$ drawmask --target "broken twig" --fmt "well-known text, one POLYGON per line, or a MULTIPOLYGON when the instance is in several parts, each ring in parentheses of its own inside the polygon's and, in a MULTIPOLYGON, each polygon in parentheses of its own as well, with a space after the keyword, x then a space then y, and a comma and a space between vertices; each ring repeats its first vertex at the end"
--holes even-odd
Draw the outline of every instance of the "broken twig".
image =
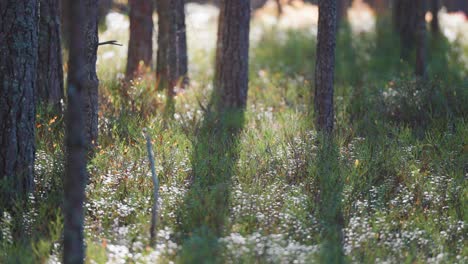
POLYGON ((99 41, 98 46, 106 45, 110 45, 123 46, 123 45, 119 43, 115 40, 111 40, 111 41, 100 42, 99 41))

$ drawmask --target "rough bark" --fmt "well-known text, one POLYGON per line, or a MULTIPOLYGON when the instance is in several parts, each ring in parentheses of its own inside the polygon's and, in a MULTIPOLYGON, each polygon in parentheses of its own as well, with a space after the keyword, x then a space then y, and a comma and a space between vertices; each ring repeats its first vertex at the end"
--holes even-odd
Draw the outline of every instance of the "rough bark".
POLYGON ((315 92, 314 101, 316 121, 316 125, 318 130, 328 133, 332 133, 334 119, 333 100, 334 70, 336 39, 336 21, 337 9, 336 0, 319 0, 319 14, 318 29, 316 55, 317 53, 315 75, 315 92))
POLYGON ((248 70, 249 48, 250 12, 250 2, 247 0, 224 0, 221 2, 217 38, 217 43, 215 69, 214 84, 215 94, 214 98, 218 102, 214 102, 219 110, 234 108, 244 108, 246 105, 248 89, 248 70))
POLYGON ((431 0, 431 5, 430 7, 432 15, 431 26, 431 32, 434 34, 439 34, 440 32, 440 26, 438 16, 439 11, 440 7, 440 0, 431 0))
POLYGON ((175 94, 175 87, 184 88, 188 81, 187 74, 187 51, 186 32, 185 21, 184 0, 157 0, 158 26, 158 40, 157 63, 156 75, 157 75, 161 89, 168 89, 168 96, 172 98, 175 94))
POLYGON ((128 48, 128 57, 126 71, 126 75, 127 79, 132 79, 138 70, 140 61, 142 61, 145 66, 151 66, 152 56, 152 43, 153 23, 152 16, 154 8, 153 5, 153 1, 141 0, 129 0, 130 8, 130 36, 128 48))
POLYGON ((87 147, 91 153, 93 148, 93 147, 97 145, 98 133, 98 90, 99 82, 96 71, 97 52, 98 44, 98 0, 80 0, 85 2, 85 19, 86 23, 85 27, 86 53, 86 63, 84 68, 87 76, 86 84, 87 88, 83 90, 84 108, 83 108, 85 119, 85 138, 87 147))
POLYGON ((39 38, 38 66, 37 73, 37 87, 38 99, 40 103, 51 107, 57 113, 61 111, 62 107, 62 99, 64 98, 62 61, 61 46, 60 11, 60 0, 40 0, 39 38))
POLYGON ((20 202, 33 188, 35 144, 35 100, 38 45, 38 16, 39 2, 35 0, 1 0, 0 5, 1 14, 0 19, 0 187, 0 204, 4 203, 6 209, 11 209, 15 202, 20 202))
POLYGON ((66 7, 70 15, 69 27, 70 39, 69 65, 67 86, 68 100, 66 127, 66 146, 67 150, 66 173, 64 180, 64 242, 63 263, 83 263, 85 255, 83 230, 84 216, 83 204, 85 197, 86 163, 86 151, 87 147, 85 139, 85 116, 83 115, 85 95, 89 93, 87 90, 91 88, 88 84, 89 80, 89 72, 82 70, 86 68, 88 57, 88 51, 86 33, 87 22, 85 13, 87 1, 80 1, 68 0, 66 7))
POLYGON ((427 47, 426 40, 426 23, 425 19, 426 7, 426 0, 414 0, 416 7, 416 16, 417 22, 415 35, 416 45, 416 54, 415 73, 417 77, 426 78, 426 51, 427 47))

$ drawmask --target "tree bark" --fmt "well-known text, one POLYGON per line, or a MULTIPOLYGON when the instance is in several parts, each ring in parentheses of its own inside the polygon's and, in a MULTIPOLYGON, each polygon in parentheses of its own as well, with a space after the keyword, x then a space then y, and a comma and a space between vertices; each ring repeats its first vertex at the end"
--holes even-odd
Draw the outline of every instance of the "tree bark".
POLYGON ((415 35, 416 43, 416 57, 415 72, 416 76, 420 77, 424 79, 426 76, 426 52, 427 48, 426 33, 426 23, 425 19, 426 7, 426 0, 414 0, 416 7, 416 16, 417 22, 415 35))
POLYGON ((85 197, 86 163, 86 155, 87 145, 85 139, 86 125, 86 118, 83 114, 86 96, 92 87, 88 84, 90 76, 88 71, 84 71, 88 65, 89 41, 86 37, 88 33, 87 29, 88 24, 85 13, 90 2, 86 0, 74 1, 76 0, 68 0, 66 7, 70 15, 69 27, 70 37, 69 67, 68 74, 68 84, 67 88, 68 96, 68 101, 66 125, 66 145, 67 149, 66 172, 64 180, 64 242, 63 263, 83 263, 85 255, 83 230, 84 216, 83 204, 85 197))
POLYGON ((430 5, 432 15, 431 28, 431 32, 434 34, 439 34, 440 32, 440 26, 438 16, 439 11, 440 7, 440 0, 431 0, 431 7, 430 5))
POLYGON ((39 39, 39 44, 37 78, 37 83, 38 99, 40 103, 51 107, 58 114, 62 108, 62 101, 64 97, 63 80, 63 75, 61 46, 60 11, 60 0, 40 0, 39 39))
POLYGON ((409 0, 395 0, 393 9, 394 21, 394 25, 396 30, 399 35, 400 39, 401 53, 400 55, 403 60, 408 60, 415 46, 415 36, 416 28, 418 24, 417 19, 417 5, 415 0, 407 1, 409 0))
POLYGON ((215 94, 214 98, 216 107, 220 110, 232 108, 244 108, 246 105, 248 90, 248 71, 249 49, 250 11, 250 1, 246 0, 223 0, 221 3, 217 37, 217 43, 215 69, 214 84, 215 94))
POLYGON ((0 5, 1 14, 0 19, 0 181, 1 191, 0 204, 5 203, 5 209, 11 209, 15 202, 22 201, 33 188, 35 144, 35 100, 38 47, 38 16, 39 4, 37 0, 1 0, 0 5))
POLYGON ((315 75, 315 94, 314 101, 317 129, 330 134, 333 129, 334 118, 333 101, 334 69, 335 56, 336 38, 336 21, 337 9, 336 0, 319 0, 319 14, 317 42, 317 53, 315 75))
POLYGON ((83 89, 83 95, 84 104, 83 108, 85 119, 85 138, 87 147, 90 153, 97 144, 98 134, 98 90, 99 82, 96 71, 97 52, 99 40, 98 37, 98 0, 79 0, 84 1, 85 7, 85 19, 86 23, 85 27, 86 53, 86 63, 84 68, 87 76, 86 85, 86 89, 83 89))
MULTIPOLYGON (((113 5, 114 0, 99 0, 98 7, 98 24, 100 25, 104 25, 106 21, 105 20, 107 15, 110 11, 113 5)), ((147 1, 150 2, 152 1, 147 1)))
POLYGON ((153 23, 152 16, 154 8, 153 5, 153 1, 143 0, 130 0, 130 37, 129 41, 126 74, 127 79, 131 79, 138 73, 140 61, 142 61, 145 66, 151 66, 152 56, 152 50, 153 46, 152 43, 153 23))
POLYGON ((156 75, 159 81, 159 87, 162 89, 168 89, 168 96, 172 98, 175 94, 175 87, 183 88, 188 84, 187 71, 187 51, 186 32, 185 21, 184 0, 157 0, 158 26, 158 40, 157 63, 156 75))
POLYGON ((347 20, 347 11, 350 5, 350 1, 348 0, 336 0, 337 2, 337 26, 339 26, 342 20, 347 20))

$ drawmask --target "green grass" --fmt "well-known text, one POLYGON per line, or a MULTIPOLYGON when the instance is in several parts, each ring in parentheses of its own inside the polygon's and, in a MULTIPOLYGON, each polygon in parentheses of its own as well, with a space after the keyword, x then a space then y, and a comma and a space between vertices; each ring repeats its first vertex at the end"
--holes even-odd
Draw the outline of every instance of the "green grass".
MULTIPOLYGON (((211 95, 211 65, 206 62, 207 51, 191 50, 192 61, 199 57, 201 61, 191 79, 193 86, 177 97, 174 120, 164 121, 165 95, 156 89, 152 74, 146 75, 125 89, 116 77, 123 68, 125 58, 117 57, 117 67, 107 64, 99 66, 101 103, 99 148, 88 168, 91 176, 87 187, 86 222, 87 263, 125 262, 236 263, 344 262, 371 263, 386 261, 394 263, 422 263, 439 261, 443 263, 465 263, 468 259, 466 208, 468 195, 466 179, 468 154, 467 144, 468 70, 460 58, 468 55, 466 43, 449 44, 445 39, 430 39, 429 81, 422 82, 413 78, 411 65, 398 59, 399 50, 388 20, 382 19, 375 32, 355 35, 346 27, 340 30, 337 47, 335 105, 336 113, 336 128, 332 139, 325 139, 316 133, 310 116, 315 58, 315 38, 309 32, 297 30, 284 32, 266 29, 262 38, 250 48, 250 85, 248 107, 244 112, 218 114, 205 110, 211 95), (142 130, 147 127, 153 141, 157 171, 160 178, 161 210, 156 249, 148 248, 152 197, 152 184, 142 130)), ((61 178, 63 174, 63 121, 39 110, 37 131, 36 191, 24 218, 30 237, 19 244, 13 243, 9 233, 14 219, 6 217, 1 224, 0 263, 39 263, 51 257, 60 259, 61 201, 61 178)))

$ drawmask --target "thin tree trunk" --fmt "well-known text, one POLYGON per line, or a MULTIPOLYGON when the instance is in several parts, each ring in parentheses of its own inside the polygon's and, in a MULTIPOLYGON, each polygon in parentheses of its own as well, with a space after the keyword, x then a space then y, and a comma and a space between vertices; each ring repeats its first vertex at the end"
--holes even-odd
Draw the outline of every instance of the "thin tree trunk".
POLYGON ((152 16, 154 8, 153 5, 153 1, 143 0, 130 0, 130 35, 127 60, 126 75, 127 79, 132 79, 139 69, 140 60, 146 66, 151 66, 152 54, 152 50, 153 46, 152 43, 153 23, 152 16))
POLYGON ((0 5, 1 14, 0 19, 0 186, 2 186, 0 193, 0 202, 5 202, 5 209, 11 209, 15 203, 24 201, 28 193, 33 190, 35 143, 35 104, 36 76, 38 49, 38 16, 39 4, 37 0, 1 0, 0 5))
POLYGON ((350 4, 349 0, 336 0, 337 2, 337 26, 338 24, 338 27, 343 20, 343 18, 346 22, 347 18, 347 11, 350 5, 350 4))
POLYGON ((69 65, 67 90, 68 94, 68 101, 66 125, 66 145, 67 149, 66 172, 64 180, 64 242, 63 263, 68 264, 83 263, 85 255, 83 230, 84 216, 83 204, 85 197, 86 163, 86 151, 87 147, 85 139, 85 116, 83 116, 84 104, 85 96, 88 92, 87 90, 92 87, 88 85, 89 77, 89 72, 82 70, 86 68, 88 57, 87 42, 85 28, 86 30, 86 1, 82 0, 78 1, 72 0, 67 0, 67 6, 70 17, 69 25, 70 39, 69 65))
POLYGON ((426 51, 427 47, 426 34, 426 23, 425 19, 426 7, 426 0, 414 0, 416 4, 417 25, 415 34, 416 44, 416 57, 415 72, 417 77, 426 78, 426 51))
POLYGON ((220 110, 232 108, 244 108, 246 105, 248 89, 248 71, 249 49, 250 11, 250 2, 247 0, 224 0, 221 2, 217 38, 217 44, 214 83, 216 106, 220 110))
POLYGON ((98 90, 99 82, 96 71, 97 52, 98 44, 98 0, 79 0, 84 1, 85 5, 86 23, 85 31, 86 49, 86 64, 85 66, 87 78, 86 85, 86 89, 83 89, 84 108, 83 109, 85 117, 85 138, 88 150, 91 153, 93 149, 97 144, 98 134, 98 90))
POLYGON ((431 0, 431 7, 430 5, 432 15, 431 28, 431 32, 436 35, 440 33, 440 26, 438 16, 439 11, 440 7, 440 0, 431 0))
POLYGON ((40 0, 39 48, 38 57, 37 84, 38 98, 39 102, 51 107, 58 114, 62 108, 62 101, 64 97, 63 80, 62 55, 61 50, 60 9, 60 0, 40 0))
POLYGON ((157 0, 158 26, 158 40, 157 63, 156 73, 158 78, 161 89, 168 89, 168 96, 172 98, 175 94, 175 87, 183 88, 188 84, 187 71, 187 53, 186 32, 185 21, 184 0, 157 0))
POLYGON ((407 60, 409 59, 411 52, 415 46, 415 35, 417 24, 417 8, 415 0, 407 1, 409 0, 395 0, 393 10, 393 17, 395 28, 400 38, 401 53, 400 55, 402 59, 407 60))
POLYGON ((327 133, 331 133, 333 129, 334 117, 333 102, 334 68, 335 57, 336 37, 336 19, 337 11, 336 0, 319 0, 319 16, 317 42, 317 53, 315 75, 315 94, 314 101, 316 120, 316 125, 318 130, 323 131, 327 133))
MULTIPOLYGON (((110 11, 112 7, 114 1, 112 0, 99 0, 98 11, 98 24, 101 25, 105 26, 105 20, 107 15, 110 11)), ((153 1, 149 1, 147 2, 151 2, 153 1)))

